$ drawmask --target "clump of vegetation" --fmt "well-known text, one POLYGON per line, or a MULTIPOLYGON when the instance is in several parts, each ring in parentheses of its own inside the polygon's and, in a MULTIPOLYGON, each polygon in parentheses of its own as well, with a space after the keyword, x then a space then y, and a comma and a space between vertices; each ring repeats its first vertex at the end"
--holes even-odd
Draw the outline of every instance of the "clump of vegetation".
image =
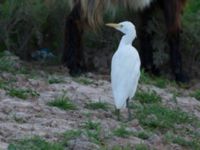
MULTIPOLYGON (((129 144, 125 145, 121 146, 123 145, 116 145, 112 147, 112 150, 132 150, 134 148, 129 145, 131 144, 129 144)), ((107 150, 106 148, 105 150, 107 150)))
POLYGON ((175 110, 168 108, 165 107, 160 104, 147 104, 149 105, 144 105, 136 108, 136 116, 143 127, 154 131, 155 130, 159 130, 162 132, 168 130, 173 130, 175 127, 175 125, 182 124, 193 124, 195 119, 188 114, 178 109, 175 110))
POLYGON ((132 133, 139 138, 144 139, 144 140, 149 138, 150 137, 150 133, 149 133, 145 131, 140 131, 132 133))
POLYGON ((139 102, 143 104, 144 103, 157 103, 161 102, 161 97, 154 91, 151 91, 147 92, 137 92, 135 96, 135 99, 139 101, 139 102))
POLYGON ((198 100, 200 100, 200 90, 197 90, 190 95, 194 97, 198 100))
POLYGON ((88 103, 84 106, 89 109, 95 110, 99 109, 106 110, 109 108, 108 104, 106 102, 102 102, 98 101, 100 102, 94 102, 88 103))
POLYGON ((162 88, 166 88, 168 84, 169 85, 170 84, 175 85, 175 82, 171 81, 170 81, 164 77, 157 77, 149 74, 142 69, 140 78, 140 82, 146 84, 151 84, 156 86, 157 87, 162 88))
POLYGON ((73 104, 69 98, 67 96, 63 95, 61 96, 56 97, 54 100, 53 100, 49 102, 48 103, 49 106, 57 107, 63 110, 75 110, 77 108, 75 104, 73 104))
POLYGON ((64 149, 61 145, 56 143, 52 143, 48 142, 43 139, 39 137, 32 137, 34 138, 19 140, 15 142, 14 142, 8 146, 8 150, 64 150, 64 149))
POLYGON ((17 97, 21 99, 25 99, 24 100, 28 98, 35 97, 39 96, 39 93, 31 89, 24 89, 12 88, 8 90, 7 94, 13 97, 17 97))
POLYGON ((133 134, 132 132, 127 130, 124 126, 122 126, 118 128, 113 131, 114 135, 120 137, 126 138, 133 134))
POLYGON ((167 132, 165 135, 165 141, 168 143, 172 143, 179 144, 179 145, 193 149, 200 149, 200 143, 198 141, 194 140, 187 140, 183 137, 176 135, 170 132, 167 132))
POLYGON ((63 146, 67 147, 68 145, 68 141, 74 139, 75 139, 81 136, 82 133, 81 130, 70 130, 66 131, 66 132, 62 134, 61 143, 63 146))
POLYGON ((48 79, 48 83, 51 84, 63 83, 65 81, 63 79, 55 76, 50 76, 48 79))
POLYGON ((29 0, 7 0, 1 2, 0 7, 1 12, 0 19, 0 50, 5 50, 6 49, 14 52, 21 57, 26 59, 30 59, 31 51, 34 49, 38 49, 46 45, 50 45, 48 47, 55 50, 60 48, 63 36, 64 24, 62 20, 64 19, 66 13, 69 8, 68 1, 62 0, 58 2, 53 1, 49 0, 47 1, 39 0, 35 1, 29 0))
POLYGON ((142 143, 141 144, 137 144, 135 147, 135 150, 148 150, 148 146, 142 143))
POLYGON ((84 122, 83 127, 85 130, 84 132, 87 137, 93 142, 97 144, 98 144, 102 145, 103 141, 103 140, 100 134, 101 130, 101 127, 99 122, 96 122, 89 120, 86 122, 84 122))
POLYGON ((75 82, 85 85, 89 85, 94 83, 95 82, 90 79, 85 77, 75 77, 77 78, 73 78, 75 82))

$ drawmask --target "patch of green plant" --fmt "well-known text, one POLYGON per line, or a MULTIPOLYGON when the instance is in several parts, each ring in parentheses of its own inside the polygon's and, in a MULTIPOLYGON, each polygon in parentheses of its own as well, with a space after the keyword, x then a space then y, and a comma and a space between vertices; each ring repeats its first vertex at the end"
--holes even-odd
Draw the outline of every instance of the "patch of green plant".
POLYGON ((194 123, 194 118, 185 112, 182 111, 178 109, 173 109, 167 108, 163 106, 160 104, 148 104, 141 106, 140 104, 140 107, 135 107, 136 114, 135 116, 139 121, 141 125, 145 128, 152 130, 156 130, 157 129, 161 131, 171 130, 175 128, 175 125, 182 124, 190 124, 194 123))
POLYGON ((85 122, 84 121, 83 127, 86 129, 92 130, 96 130, 100 127, 100 123, 98 122, 96 122, 89 120, 85 122))
POLYGON ((62 134, 62 137, 61 142, 63 146, 67 147, 68 145, 68 141, 74 139, 75 139, 81 136, 81 132, 82 134, 81 130, 68 130, 70 131, 66 131, 66 132, 62 134))
MULTIPOLYGON (((111 150, 132 150, 133 149, 129 144, 127 145, 122 145, 124 146, 119 145, 115 145, 114 148, 113 146, 111 150)), ((104 149, 107 150, 109 149, 104 149)))
POLYGON ((95 82, 90 79, 85 77, 76 77, 78 78, 73 78, 75 82, 85 85, 89 85, 94 83, 95 82))
POLYGON ((116 136, 126 138, 133 134, 132 132, 127 130, 124 126, 122 126, 118 128, 113 131, 113 134, 116 136))
POLYGON ((101 127, 99 122, 96 122, 89 120, 88 121, 84 123, 83 128, 85 128, 85 133, 88 138, 93 142, 97 144, 103 145, 101 144, 103 144, 103 140, 100 135, 101 129, 101 127))
POLYGON ((147 73, 143 70, 141 72, 140 81, 141 83, 148 84, 152 84, 156 86, 157 87, 161 88, 165 88, 170 84, 175 85, 177 84, 173 81, 170 81, 164 77, 159 77, 151 75, 147 73))
POLYGON ((77 108, 76 105, 74 105, 68 97, 64 95, 57 97, 53 100, 49 102, 48 103, 49 106, 57 107, 63 110, 75 110, 77 108))
POLYGON ((7 59, 3 57, 1 58, 0 59, 0 70, 3 71, 12 72, 13 70, 13 62, 6 60, 7 59))
POLYGON ((148 146, 142 143, 140 144, 135 145, 135 150, 148 150, 148 146))
POLYGON ((49 77, 48 79, 48 83, 51 84, 63 83, 65 81, 63 79, 56 77, 49 77))
POLYGON ((16 73, 27 74, 28 72, 27 68, 23 67, 25 66, 16 67, 16 61, 18 61, 17 57, 16 59, 15 57, 12 53, 5 51, 7 52, 1 52, 0 55, 0 70, 3 71, 7 72, 16 73))
POLYGON ((152 78, 149 74, 144 71, 144 69, 141 70, 140 81, 139 79, 140 83, 148 84, 152 83, 152 78))
POLYGON ((175 143, 180 145, 186 147, 193 149, 200 149, 200 143, 198 141, 192 140, 193 141, 187 140, 183 137, 176 135, 172 134, 174 133, 168 132, 165 134, 165 138, 166 142, 171 143, 175 143))
POLYGON ((104 102, 99 102, 101 101, 97 102, 94 102, 88 103, 84 106, 89 109, 95 110, 99 109, 106 110, 109 108, 108 103, 104 102))
POLYGON ((0 89, 4 89, 6 86, 6 82, 4 81, 0 78, 0 89))
POLYGON ((200 90, 197 90, 190 95, 194 97, 198 100, 200 100, 200 90))
POLYGON ((140 103, 157 103, 161 102, 161 97, 154 91, 149 92, 151 91, 148 92, 140 92, 138 91, 135 96, 136 101, 137 100, 139 100, 140 103))
POLYGON ((154 80, 153 86, 154 85, 160 88, 167 88, 165 87, 169 84, 169 80, 166 79, 162 77, 156 77, 154 80))
POLYGON ((43 139, 39 137, 32 137, 34 138, 19 140, 18 141, 11 143, 13 144, 9 144, 8 149, 9 150, 64 150, 64 149, 61 145, 56 143, 52 143, 48 142, 43 139))
POLYGON ((35 97, 39 96, 39 93, 31 89, 22 89, 12 88, 8 90, 7 94, 13 97, 17 97, 21 99, 25 99, 24 100, 30 97, 35 97))
POLYGON ((145 131, 140 131, 132 133, 139 138, 141 139, 145 139, 144 140, 149 138, 150 137, 150 133, 149 133, 145 131))

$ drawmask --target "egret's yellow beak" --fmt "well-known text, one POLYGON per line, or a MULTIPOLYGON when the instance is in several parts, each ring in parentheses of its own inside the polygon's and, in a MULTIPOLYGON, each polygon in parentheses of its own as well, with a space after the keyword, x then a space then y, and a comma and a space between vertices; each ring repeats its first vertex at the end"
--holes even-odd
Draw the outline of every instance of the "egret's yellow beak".
POLYGON ((113 28, 119 28, 121 26, 119 24, 113 23, 108 23, 105 25, 113 28))

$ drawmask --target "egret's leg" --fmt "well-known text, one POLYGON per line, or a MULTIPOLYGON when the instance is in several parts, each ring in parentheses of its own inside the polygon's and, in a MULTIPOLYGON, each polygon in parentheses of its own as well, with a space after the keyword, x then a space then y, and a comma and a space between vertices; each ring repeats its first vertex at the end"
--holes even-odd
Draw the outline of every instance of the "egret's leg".
POLYGON ((120 121, 120 109, 116 109, 117 120, 120 121))
POLYGON ((126 101, 126 105, 128 110, 128 119, 130 122, 131 118, 131 112, 129 102, 129 97, 126 101))

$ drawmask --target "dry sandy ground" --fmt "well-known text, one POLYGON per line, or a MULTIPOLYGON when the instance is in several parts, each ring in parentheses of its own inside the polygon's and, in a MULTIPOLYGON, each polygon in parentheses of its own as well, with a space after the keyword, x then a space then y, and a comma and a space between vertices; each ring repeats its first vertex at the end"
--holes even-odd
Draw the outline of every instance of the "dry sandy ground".
MULTIPOLYGON (((102 137, 105 137, 110 134, 112 130, 120 126, 121 122, 117 121, 116 117, 113 113, 114 108, 110 82, 102 79, 104 77, 97 77, 91 74, 89 76, 91 83, 87 84, 87 85, 77 81, 65 74, 51 74, 51 76, 55 76, 63 80, 62 83, 49 84, 47 79, 50 74, 41 71, 36 78, 20 74, 16 76, 11 73, 1 73, 0 76, 2 80, 10 80, 14 78, 17 80, 10 86, 21 88, 30 88, 38 92, 39 96, 33 98, 31 97, 26 100, 21 99, 16 97, 12 97, 8 95, 5 89, 0 89, 0 149, 7 149, 7 147, 13 140, 31 137, 35 135, 39 135, 49 141, 57 141, 59 134, 72 129, 79 129, 84 122, 88 120, 88 114, 90 114, 89 119, 99 122, 102 128, 102 137), (79 109, 66 111, 55 107, 48 106, 47 103, 54 99, 54 98, 63 94, 64 93, 67 95, 78 108, 79 109), (85 104, 93 101, 96 102, 100 101, 109 103, 111 110, 106 111, 104 110, 90 110, 85 108, 85 104)), ((162 97, 162 103, 169 107, 178 107, 187 112, 200 118, 200 102, 193 98, 188 96, 189 90, 180 90, 181 94, 175 103, 172 99, 174 90, 177 88, 169 87, 165 89, 161 89, 151 85, 146 85, 140 84, 140 89, 148 91, 149 89, 154 91, 162 97)), ((167 144, 163 141, 163 137, 158 133, 156 133, 146 140, 133 136, 125 138, 114 136, 104 142, 108 144, 108 148, 114 145, 124 145, 128 144, 133 145, 143 143, 152 149, 185 149, 177 144, 167 144)), ((76 140, 77 144, 73 144, 73 149, 77 150, 82 149, 100 149, 98 145, 91 142, 85 137, 82 137, 76 140)), ((136 118, 131 121, 126 123, 128 127, 128 130, 135 131, 142 131, 143 129, 136 118)), ((126 111, 123 111, 123 117, 126 118, 126 111)))

